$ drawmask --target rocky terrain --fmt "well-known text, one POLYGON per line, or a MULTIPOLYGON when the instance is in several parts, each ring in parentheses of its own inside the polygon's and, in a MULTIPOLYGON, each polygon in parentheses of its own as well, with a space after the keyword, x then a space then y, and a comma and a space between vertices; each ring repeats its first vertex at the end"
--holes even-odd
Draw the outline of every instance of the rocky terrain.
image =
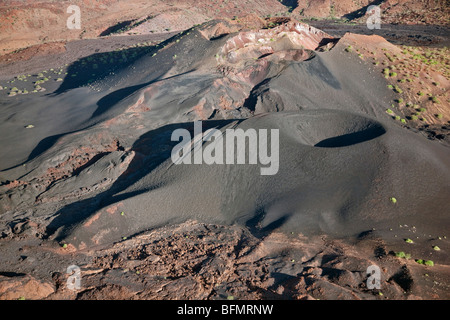
POLYGON ((415 25, 419 24, 428 25, 448 25, 449 13, 448 1, 442 0, 437 1, 431 0, 384 0, 368 1, 369 0, 358 1, 309 0, 299 0, 295 1, 290 1, 293 14, 297 14, 302 17, 318 19, 342 19, 352 22, 365 23, 367 8, 371 5, 379 5, 381 10, 382 24, 410 24, 415 25))
MULTIPOLYGON (((213 6, 220 11, 222 4, 229 18, 210 20, 202 4, 193 9, 188 3, 163 3, 169 13, 190 10, 204 12, 207 22, 190 20, 179 29, 162 24, 161 17, 133 21, 133 11, 142 19, 143 7, 129 4, 129 13, 120 1, 110 1, 90 10, 89 38, 73 41, 58 32, 46 43, 3 55, 0 62, 0 181, 0 299, 449 299, 448 211, 447 202, 450 186, 449 139, 449 55, 445 31, 405 28, 390 42, 376 34, 342 32, 350 25, 325 24, 327 32, 289 17, 267 16, 274 7, 270 2, 260 4, 256 13, 244 16, 227 0, 213 6), (279 130, 279 169, 274 176, 260 175, 261 164, 174 164, 170 154, 176 144, 170 137, 177 128, 193 133, 198 119, 203 123, 203 133, 215 128, 225 138, 229 129, 279 130), (367 267, 374 265, 381 269, 381 289, 367 288, 367 267), (73 271, 69 266, 79 267, 81 286, 73 291, 66 285, 73 271), (104 23, 95 16, 102 5, 111 7, 104 23), (418 36, 408 41, 407 33, 418 36)), ((299 11, 301 3, 276 3, 280 10, 299 11)), ((35 3, 16 2, 23 8, 33 7, 35 3)))
POLYGON ((277 17, 288 16, 298 19, 336 21, 349 24, 366 24, 366 12, 369 5, 380 5, 383 24, 438 25, 448 27, 450 14, 447 0, 398 0, 374 1, 364 0, 360 1, 348 0, 341 1, 327 0, 248 0, 244 1, 230 0, 203 0, 197 1, 187 0, 167 1, 153 0, 149 1, 137 0, 126 1, 112 0, 87 1, 81 0, 70 1, 66 0, 8 0, 0 3, 0 54, 10 53, 31 46, 82 39, 91 39, 109 35, 136 35, 173 32, 185 30, 193 26, 215 18, 228 18, 239 19, 250 14, 262 17, 277 17), (66 12, 69 5, 78 5, 81 10, 82 21, 80 29, 67 29, 66 23, 71 14, 66 12))

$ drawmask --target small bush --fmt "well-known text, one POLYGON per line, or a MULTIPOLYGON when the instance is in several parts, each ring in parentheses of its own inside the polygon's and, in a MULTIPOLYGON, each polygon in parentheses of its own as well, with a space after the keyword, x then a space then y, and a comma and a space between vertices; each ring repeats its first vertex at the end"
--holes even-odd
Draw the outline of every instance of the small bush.
POLYGON ((399 93, 399 94, 403 93, 403 91, 400 87, 396 86, 395 87, 395 92, 399 93))
POLYGON ((428 260, 418 259, 415 261, 419 264, 430 266, 434 266, 434 262, 432 260, 428 260))
POLYGON ((429 99, 431 99, 433 103, 435 103, 439 104, 441 102, 437 99, 438 98, 434 96, 429 99))
POLYGON ((400 252, 395 252, 395 256, 399 258, 411 259, 409 258, 411 258, 411 254, 406 253, 402 251, 400 252))

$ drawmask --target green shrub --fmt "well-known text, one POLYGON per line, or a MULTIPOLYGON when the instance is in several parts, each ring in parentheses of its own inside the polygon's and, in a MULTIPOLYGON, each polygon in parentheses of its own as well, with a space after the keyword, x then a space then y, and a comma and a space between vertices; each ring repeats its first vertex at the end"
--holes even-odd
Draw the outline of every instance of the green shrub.
POLYGON ((418 259, 415 261, 419 264, 430 266, 434 266, 434 262, 432 260, 428 260, 418 259))
POLYGON ((396 85, 395 88, 395 92, 399 93, 399 94, 403 93, 403 90, 399 87, 396 85))
POLYGON ((401 258, 409 259, 411 258, 411 254, 406 253, 402 251, 400 252, 395 252, 395 256, 401 258))
POLYGON ((434 96, 432 97, 431 98, 432 102, 435 103, 439 104, 441 102, 437 99, 438 98, 434 96))

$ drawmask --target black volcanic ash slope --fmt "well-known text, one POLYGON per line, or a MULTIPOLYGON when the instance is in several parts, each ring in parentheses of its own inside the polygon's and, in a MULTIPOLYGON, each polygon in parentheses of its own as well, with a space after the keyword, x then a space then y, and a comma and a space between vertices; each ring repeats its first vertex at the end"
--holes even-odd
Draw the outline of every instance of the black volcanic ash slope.
POLYGON ((23 166, 1 173, 10 180, 18 179, 17 185, 2 186, 2 220, 8 223, 31 209, 33 218, 47 227, 45 236, 80 247, 116 241, 155 227, 192 219, 201 221, 228 224, 239 223, 259 232, 269 232, 275 229, 309 234, 325 232, 334 235, 353 235, 371 228, 384 228, 401 223, 421 225, 425 231, 442 234, 449 222, 446 204, 450 186, 449 149, 402 128, 390 120, 385 111, 391 97, 383 79, 360 61, 356 55, 345 54, 340 43, 326 52, 313 51, 324 43, 335 44, 326 35, 315 29, 292 22, 275 28, 251 32, 235 32, 228 22, 216 21, 173 38, 156 51, 136 61, 130 68, 124 69, 98 82, 99 93, 84 91, 81 97, 76 89, 69 89, 56 96, 40 97, 48 105, 66 96, 69 107, 72 94, 83 101, 76 104, 89 105, 89 101, 98 99, 90 117, 73 133, 58 136, 52 144, 23 166), (259 165, 173 165, 169 154, 176 143, 170 140, 173 130, 183 128, 193 131, 193 120, 204 120, 204 129, 217 128, 224 131, 228 128, 280 130, 279 172, 272 176, 261 176, 259 165), (81 166, 60 173, 80 157, 85 160, 81 166), (395 196, 396 204, 389 200, 395 196))

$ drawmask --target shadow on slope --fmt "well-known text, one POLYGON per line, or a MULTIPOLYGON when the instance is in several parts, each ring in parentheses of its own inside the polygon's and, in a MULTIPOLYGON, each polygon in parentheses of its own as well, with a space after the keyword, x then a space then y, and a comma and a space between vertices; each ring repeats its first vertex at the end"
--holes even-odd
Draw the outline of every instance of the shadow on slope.
POLYGON ((343 18, 350 20, 358 19, 359 18, 363 17, 366 13, 368 8, 373 5, 376 6, 380 5, 381 4, 387 0, 375 0, 373 1, 367 5, 359 9, 344 15, 343 18))
POLYGON ((159 81, 163 81, 175 78, 187 74, 188 72, 177 74, 163 79, 159 78, 171 67, 170 61, 164 68, 164 64, 160 65, 160 69, 150 76, 155 79, 147 82, 118 89, 102 97, 97 101, 95 110, 88 121, 85 126, 77 130, 51 136, 42 139, 38 144, 31 152, 25 161, 13 167, 2 170, 5 171, 15 168, 34 159, 49 149, 61 138, 69 134, 80 132, 89 128, 102 121, 105 121, 122 112, 133 103, 132 102, 125 100, 141 89, 151 85, 159 81))
MULTIPOLYGON (((46 235, 50 236, 58 230, 55 240, 59 241, 68 236, 74 227, 87 219, 100 209, 123 200, 142 193, 148 192, 160 186, 149 186, 144 189, 137 192, 125 193, 119 193, 152 172, 156 168, 171 157, 171 152, 174 146, 180 142, 176 141, 171 141, 170 137, 175 129, 187 129, 193 137, 194 129, 194 123, 182 123, 180 124, 170 124, 148 132, 139 137, 132 147, 130 151, 136 153, 128 168, 113 184, 109 189, 91 198, 80 201, 67 205, 56 213, 55 217, 47 227, 46 235)), ((213 128, 220 128, 237 120, 220 120, 218 121, 208 121, 203 127, 203 131, 213 128)))
POLYGON ((131 67, 136 61, 144 56, 153 52, 156 50, 156 46, 146 46, 142 47, 134 47, 118 51, 99 53, 80 59, 69 66, 67 72, 68 73, 60 87, 53 94, 61 94, 72 89, 90 85, 91 86, 95 86, 100 81, 123 70, 131 67))
POLYGON ((349 146, 367 141, 369 141, 378 137, 387 132, 381 125, 376 124, 371 126, 360 131, 353 132, 339 136, 327 138, 315 144, 316 147, 329 148, 335 148, 349 146))

